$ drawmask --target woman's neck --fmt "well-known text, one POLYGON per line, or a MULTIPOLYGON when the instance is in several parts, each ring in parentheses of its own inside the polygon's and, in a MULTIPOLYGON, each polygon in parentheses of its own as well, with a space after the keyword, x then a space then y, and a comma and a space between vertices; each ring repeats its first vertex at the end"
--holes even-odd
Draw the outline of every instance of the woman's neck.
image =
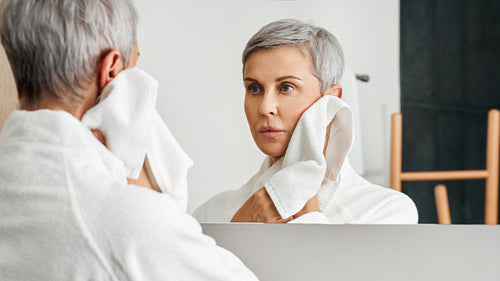
POLYGON ((273 165, 283 157, 284 156, 276 156, 278 157, 269 156, 269 166, 272 166, 273 165))

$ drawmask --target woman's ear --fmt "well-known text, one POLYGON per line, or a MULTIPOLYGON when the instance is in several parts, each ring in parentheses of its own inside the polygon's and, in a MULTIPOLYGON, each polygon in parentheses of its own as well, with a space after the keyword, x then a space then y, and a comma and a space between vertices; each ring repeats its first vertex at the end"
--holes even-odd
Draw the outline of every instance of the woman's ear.
POLYGON ((330 95, 338 97, 340 100, 342 97, 342 86, 340 84, 336 84, 331 86, 325 91, 324 95, 330 95))
POLYGON ((110 82, 115 78, 118 73, 124 69, 124 66, 121 58, 121 54, 119 50, 113 49, 105 55, 101 62, 101 66, 99 70, 99 92, 110 82))

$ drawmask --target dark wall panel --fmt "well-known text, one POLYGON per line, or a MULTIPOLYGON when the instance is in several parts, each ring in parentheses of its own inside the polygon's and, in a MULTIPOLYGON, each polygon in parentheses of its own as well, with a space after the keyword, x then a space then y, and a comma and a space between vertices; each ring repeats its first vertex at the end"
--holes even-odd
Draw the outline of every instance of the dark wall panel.
MULTIPOLYGON (((403 115, 403 171, 484 169, 486 157, 486 131, 487 113, 490 108, 500 108, 500 1, 492 0, 473 1, 459 0, 401 0, 401 108, 403 115)), ((484 223, 484 180, 441 182, 447 185, 453 223, 484 223)), ((403 190, 416 202, 420 217, 420 223, 437 223, 433 189, 438 182, 403 183, 403 190)))
MULTIPOLYGON (((410 1, 400 4, 408 6, 406 9, 402 9, 401 17, 405 17, 408 21, 413 22, 421 22, 418 29, 410 29, 420 40, 415 40, 411 37, 401 37, 401 44, 408 47, 405 56, 408 61, 407 68, 401 71, 402 75, 401 78, 405 83, 409 85, 408 92, 404 97, 410 101, 432 101, 433 75, 434 70, 432 67, 434 44, 433 36, 428 36, 433 33, 433 24, 432 20, 422 22, 418 19, 424 18, 427 15, 433 13, 433 8, 430 4, 430 1, 425 0, 423 1, 410 1)), ((407 26, 401 26, 402 30, 407 26)))

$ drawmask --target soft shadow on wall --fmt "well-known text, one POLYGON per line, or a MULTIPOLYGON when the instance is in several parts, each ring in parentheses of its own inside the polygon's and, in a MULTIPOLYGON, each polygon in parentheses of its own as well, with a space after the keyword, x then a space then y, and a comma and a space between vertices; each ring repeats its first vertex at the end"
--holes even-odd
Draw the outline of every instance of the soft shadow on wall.
POLYGON ((0 44, 0 132, 3 127, 3 125, 11 112, 16 109, 18 102, 18 97, 14 79, 9 63, 4 50, 0 44))
MULTIPOLYGON (((500 108, 500 43, 500 1, 494 0, 468 1, 448 1, 426 0, 421 1, 401 0, 401 105, 403 116, 403 171, 445 170, 477 170, 486 168, 486 135, 487 113, 490 108, 500 108)), ((448 192, 452 222, 469 224, 484 223, 485 180, 443 182, 448 186, 448 192)), ((408 182, 403 184, 402 188, 415 202, 419 211, 419 223, 437 223, 437 218, 433 190, 437 182, 408 182)))

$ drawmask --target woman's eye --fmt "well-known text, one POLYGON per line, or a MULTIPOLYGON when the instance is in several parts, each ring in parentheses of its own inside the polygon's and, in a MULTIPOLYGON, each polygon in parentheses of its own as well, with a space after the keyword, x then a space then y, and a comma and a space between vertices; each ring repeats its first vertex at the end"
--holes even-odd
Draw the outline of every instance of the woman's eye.
POLYGON ((261 92, 261 88, 259 86, 255 85, 250 85, 247 89, 249 90, 247 91, 253 94, 261 92))
POLYGON ((287 84, 283 84, 285 85, 282 85, 280 89, 282 92, 286 92, 286 93, 290 92, 295 88, 292 86, 287 84))

